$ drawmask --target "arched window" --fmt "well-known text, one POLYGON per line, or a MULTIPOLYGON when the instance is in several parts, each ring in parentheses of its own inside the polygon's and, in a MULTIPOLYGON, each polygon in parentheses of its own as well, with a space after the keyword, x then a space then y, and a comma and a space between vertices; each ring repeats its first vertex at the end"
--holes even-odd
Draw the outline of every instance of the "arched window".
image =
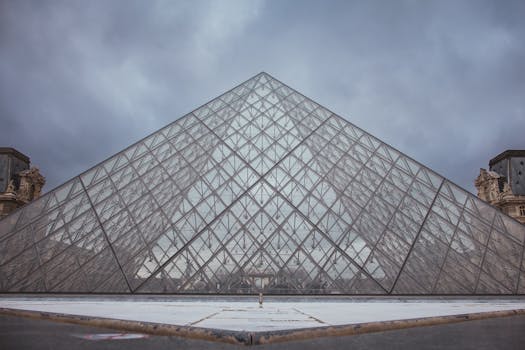
POLYGON ((520 217, 521 216, 525 216, 525 205, 521 205, 519 208, 520 217))

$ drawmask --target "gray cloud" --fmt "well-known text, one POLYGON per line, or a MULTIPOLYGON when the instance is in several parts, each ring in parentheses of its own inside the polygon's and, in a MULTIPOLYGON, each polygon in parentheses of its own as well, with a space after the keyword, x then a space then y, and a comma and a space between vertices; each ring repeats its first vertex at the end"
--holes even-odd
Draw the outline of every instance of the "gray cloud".
POLYGON ((488 159, 508 148, 524 148, 525 101, 525 25, 520 17, 525 13, 525 4, 520 1, 369 1, 365 2, 239 1, 165 1, 78 1, 16 1, 0 3, 0 145, 14 147, 29 155, 47 177, 50 189, 259 72, 264 70, 325 106, 471 191, 479 168, 486 166, 488 159))

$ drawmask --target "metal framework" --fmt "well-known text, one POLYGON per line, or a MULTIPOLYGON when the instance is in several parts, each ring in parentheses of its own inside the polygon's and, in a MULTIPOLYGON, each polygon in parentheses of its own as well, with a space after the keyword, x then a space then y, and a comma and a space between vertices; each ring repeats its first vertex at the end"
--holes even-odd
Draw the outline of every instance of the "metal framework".
POLYGON ((260 73, 242 84, 85 172, 0 221, 0 292, 162 293, 250 293, 261 290, 267 293, 305 294, 523 294, 525 290, 523 254, 525 227, 447 180, 265 73, 260 73))

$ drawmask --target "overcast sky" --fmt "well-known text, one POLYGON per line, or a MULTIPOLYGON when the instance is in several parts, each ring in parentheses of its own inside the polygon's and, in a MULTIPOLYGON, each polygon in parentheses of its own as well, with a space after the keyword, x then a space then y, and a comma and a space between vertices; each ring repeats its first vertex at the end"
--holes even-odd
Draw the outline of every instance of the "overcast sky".
POLYGON ((257 1, 253 0, 205 1, 4 1, 0 2, 0 146, 13 147, 28 155, 47 178, 46 192, 261 71, 266 72, 474 193, 473 180, 492 157, 507 149, 525 149, 525 1, 257 1))

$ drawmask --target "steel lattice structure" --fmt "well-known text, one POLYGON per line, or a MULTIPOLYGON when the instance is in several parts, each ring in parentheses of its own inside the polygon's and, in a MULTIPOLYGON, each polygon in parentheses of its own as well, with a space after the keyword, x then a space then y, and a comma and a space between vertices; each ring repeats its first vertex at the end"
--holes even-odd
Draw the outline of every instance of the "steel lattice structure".
POLYGON ((525 290, 525 264, 523 260, 525 227, 439 175, 268 75, 262 72, 242 84, 92 168, 0 221, 0 292, 163 293, 250 293, 254 292, 298 294, 523 294, 525 290))

